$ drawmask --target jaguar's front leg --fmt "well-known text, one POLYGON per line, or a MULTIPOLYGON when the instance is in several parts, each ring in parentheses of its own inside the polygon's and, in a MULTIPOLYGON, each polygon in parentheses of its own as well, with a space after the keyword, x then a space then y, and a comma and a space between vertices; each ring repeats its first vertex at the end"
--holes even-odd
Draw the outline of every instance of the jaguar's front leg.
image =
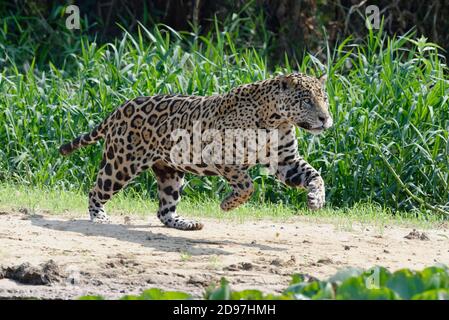
POLYGON ((224 198, 220 206, 222 210, 227 211, 231 210, 239 206, 247 201, 250 197, 254 190, 254 187, 251 178, 246 171, 248 169, 244 168, 235 166, 227 166, 220 172, 225 179, 226 179, 232 188, 232 192, 224 198))
POLYGON ((276 176, 288 186, 297 187, 302 187, 307 189, 308 193, 307 197, 308 201, 308 207, 313 210, 319 209, 323 207, 325 203, 325 191, 324 182, 317 170, 316 170, 303 159, 300 158, 293 161, 279 164, 277 169, 276 176))

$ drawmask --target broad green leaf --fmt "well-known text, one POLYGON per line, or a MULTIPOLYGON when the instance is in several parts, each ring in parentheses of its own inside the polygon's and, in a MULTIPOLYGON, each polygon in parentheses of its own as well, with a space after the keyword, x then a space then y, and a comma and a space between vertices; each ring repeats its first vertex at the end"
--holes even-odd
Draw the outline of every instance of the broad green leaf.
POLYGON ((419 272, 420 276, 421 276, 425 286, 425 290, 428 290, 444 288, 449 288, 449 273, 447 268, 442 266, 441 267, 437 266, 428 267, 419 272))
POLYGON ((161 300, 185 300, 192 299, 192 296, 189 294, 184 292, 172 291, 166 291, 161 298, 161 300))
POLYGON ((425 289, 425 285, 421 276, 419 273, 415 273, 407 269, 403 269, 393 273, 387 281, 386 286, 390 289, 397 293, 402 299, 411 299, 415 295, 424 291, 425 289))
POLYGON ((126 295, 122 297, 121 296, 120 300, 142 300, 142 297, 141 296, 133 295, 126 295))
POLYGON ((321 292, 322 296, 330 299, 329 295, 331 295, 329 289, 330 291, 332 287, 329 282, 321 281, 316 281, 308 283, 302 282, 304 283, 298 283, 288 287, 284 292, 284 294, 300 294, 312 299, 315 297, 319 297, 321 292), (321 291, 325 291, 322 294, 321 291))
POLYGON ((86 295, 88 296, 83 296, 78 299, 80 300, 105 300, 104 297, 97 295, 86 295))
POLYGON ((363 273, 363 269, 349 267, 349 268, 342 269, 340 270, 334 275, 328 278, 328 281, 331 282, 342 282, 349 278, 358 276, 362 274, 363 273))
POLYGON ((385 268, 380 266, 376 266, 374 267, 369 269, 365 271, 364 271, 362 275, 368 288, 371 289, 383 287, 387 284, 386 283, 391 276, 392 273, 385 268))
POLYGON ((336 299, 339 300, 392 300, 396 299, 395 293, 391 290, 387 288, 373 289, 368 289, 366 286, 365 279, 361 276, 357 277, 348 279, 341 284, 336 290, 336 299))
POLYGON ((435 289, 433 290, 429 290, 419 294, 414 295, 411 300, 449 300, 449 289, 435 289))
POLYGON ((147 300, 184 300, 189 299, 192 297, 188 294, 183 292, 171 291, 166 291, 159 289, 155 288, 151 288, 153 289, 145 290, 139 297, 140 299, 147 300))
POLYGON ((209 294, 208 299, 211 300, 229 300, 231 296, 231 293, 228 281, 224 278, 222 278, 221 281, 220 287, 214 290, 209 294))
POLYGON ((230 297, 232 301, 233 300, 263 300, 264 298, 264 296, 262 292, 258 290, 244 290, 242 291, 236 291, 232 292, 230 297))
POLYGON ((295 285, 293 284, 301 283, 305 281, 305 278, 303 274, 295 273, 297 274, 293 274, 292 277, 291 282, 290 280, 290 285, 295 285))
POLYGON ((140 297, 145 300, 160 300, 163 296, 164 295, 163 290, 155 288, 153 288, 143 291, 140 297))

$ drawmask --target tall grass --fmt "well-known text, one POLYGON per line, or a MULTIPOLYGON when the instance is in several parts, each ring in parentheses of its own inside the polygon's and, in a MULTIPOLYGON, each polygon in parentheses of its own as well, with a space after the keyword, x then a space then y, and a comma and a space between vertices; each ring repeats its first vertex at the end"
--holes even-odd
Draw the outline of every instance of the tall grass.
MULTIPOLYGON (((447 68, 437 46, 410 34, 395 38, 384 37, 382 30, 370 34, 363 43, 356 43, 349 38, 334 49, 327 49, 327 63, 323 63, 309 54, 300 63, 286 56, 285 65, 268 68, 267 47, 242 46, 239 37, 249 25, 235 16, 228 27, 219 25, 205 37, 192 33, 179 33, 166 26, 159 26, 149 30, 141 26, 134 36, 124 32, 123 38, 101 46, 81 36, 79 50, 65 57, 64 67, 58 68, 50 62, 45 68, 36 66, 36 57, 25 70, 10 59, 0 74, 0 181, 34 185, 87 190, 92 186, 101 155, 100 147, 85 148, 68 158, 59 157, 57 150, 60 144, 91 128, 125 100, 136 96, 160 93, 177 93, 205 95, 224 92, 235 86, 267 78, 274 74, 300 71, 312 75, 327 72, 329 76, 327 88, 335 124, 334 128, 318 139, 298 130, 299 150, 312 164, 321 169, 327 185, 328 200, 334 207, 349 206, 362 201, 372 201, 400 210, 425 209, 424 202, 447 210, 449 206, 449 113, 447 68), (424 201, 420 203, 410 193, 424 201)), ((304 198, 302 191, 286 188, 256 168, 251 171, 257 188, 252 201, 282 202, 295 206, 302 206, 304 198)), ((195 198, 219 198, 227 187, 222 178, 190 176, 185 191, 186 195, 195 198)), ((155 195, 155 181, 150 171, 135 181, 130 188, 148 191, 151 197, 155 195)))

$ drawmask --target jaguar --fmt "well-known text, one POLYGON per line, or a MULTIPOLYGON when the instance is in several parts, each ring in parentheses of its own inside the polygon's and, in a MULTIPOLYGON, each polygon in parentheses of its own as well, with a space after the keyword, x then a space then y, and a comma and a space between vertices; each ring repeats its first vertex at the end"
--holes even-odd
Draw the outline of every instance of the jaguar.
MULTIPOLYGON (((293 73, 238 86, 225 93, 206 96, 163 94, 135 98, 124 103, 108 116, 90 132, 79 136, 72 141, 61 146, 59 152, 65 156, 82 147, 104 140, 103 156, 94 186, 89 193, 88 209, 91 221, 101 223, 111 221, 103 208, 105 203, 143 171, 151 169, 157 180, 159 207, 157 214, 160 221, 166 226, 182 230, 199 230, 204 227, 201 222, 184 218, 175 211, 180 200, 186 172, 205 177, 215 175, 225 178, 231 188, 231 192, 225 196, 220 206, 224 212, 233 209, 247 201, 253 192, 254 186, 248 170, 259 163, 255 161, 250 163, 247 156, 240 162, 205 161, 201 156, 198 161, 174 161, 173 152, 178 145, 172 134, 180 130, 193 136, 196 129, 202 132, 213 130, 212 141, 219 134, 225 137, 227 130, 276 130, 276 141, 268 139, 262 149, 269 154, 276 156, 276 164, 273 174, 287 186, 307 189, 307 206, 313 210, 322 208, 325 203, 325 185, 320 173, 301 157, 298 151, 296 127, 301 128, 313 134, 318 134, 331 127, 333 122, 330 112, 325 88, 326 76, 318 78, 299 73, 293 73)), ((193 155, 195 147, 179 153, 193 155)), ((225 154, 228 147, 222 147, 225 154)), ((189 137, 187 141, 192 142, 193 138, 189 137)))

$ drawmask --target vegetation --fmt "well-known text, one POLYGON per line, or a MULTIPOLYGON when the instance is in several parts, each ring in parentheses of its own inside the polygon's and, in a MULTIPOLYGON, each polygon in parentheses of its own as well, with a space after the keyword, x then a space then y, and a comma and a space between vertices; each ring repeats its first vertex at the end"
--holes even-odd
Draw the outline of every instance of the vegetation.
MULTIPOLYGON (((448 130, 449 116, 447 68, 438 52, 438 46, 423 39, 414 40, 412 33, 395 39, 384 36, 382 30, 370 34, 363 43, 354 43, 349 37, 333 50, 328 48, 326 66, 310 54, 299 63, 285 56, 285 66, 268 70, 266 54, 263 49, 243 47, 238 41, 250 21, 234 17, 223 26, 216 22, 216 28, 206 36, 177 32, 166 26, 157 26, 149 30, 141 25, 135 37, 125 32, 122 39, 102 46, 80 37, 80 51, 67 56, 62 68, 57 68, 50 62, 47 68, 37 68, 35 58, 24 70, 7 56, 8 63, 0 75, 0 103, 2 122, 0 140, 3 144, 0 154, 0 180, 21 184, 87 191, 93 184, 101 155, 99 147, 86 148, 68 158, 59 157, 57 150, 59 145, 81 133, 88 131, 125 100, 136 96, 160 93, 179 93, 204 95, 224 92, 237 85, 267 78, 274 74, 300 71, 312 75, 329 74, 328 89, 332 113, 335 121, 335 127, 323 137, 313 137, 298 130, 299 150, 312 164, 321 169, 328 186, 328 202, 335 207, 350 206, 361 201, 378 202, 395 210, 430 209, 443 215, 449 204, 449 156, 448 130)), ((251 172, 257 188, 252 201, 282 203, 297 207, 304 205, 304 193, 285 187, 257 168, 251 172)), ((208 197, 217 200, 228 188, 221 178, 189 177, 185 193, 189 198, 208 197)), ((146 173, 131 186, 136 190, 147 190, 154 196, 157 188, 151 173, 146 173)))
MULTIPOLYGON (((408 269, 402 269, 392 273, 385 268, 376 266, 368 270, 363 270, 351 268, 339 271, 335 275, 324 281, 309 279, 306 275, 297 274, 293 275, 290 286, 280 294, 267 294, 257 290, 250 290, 236 291, 232 290, 228 282, 223 277, 219 286, 212 286, 204 292, 203 300, 289 300, 293 299, 304 300, 318 300, 325 299, 346 300, 350 299, 365 300, 449 300, 449 269, 445 266, 435 266, 426 268, 421 271, 412 271, 408 269)), ((183 292, 169 291, 154 288, 145 291, 140 295, 124 295, 121 300, 175 300, 192 299, 191 295, 183 292)), ((86 300, 103 300, 102 296, 86 296, 79 298, 86 300)))
MULTIPOLYGON (((62 38, 64 11, 67 4, 75 4, 79 7, 83 23, 81 30, 76 32, 88 35, 101 43, 112 41, 122 33, 121 25, 131 33, 135 32, 139 21, 146 26, 162 23, 176 30, 191 30, 192 26, 202 35, 206 35, 214 27, 214 18, 223 21, 234 15, 251 20, 251 25, 245 25, 244 33, 239 35, 251 46, 256 45, 268 50, 270 67, 283 62, 284 53, 301 60, 307 50, 325 60, 325 50, 326 40, 333 47, 346 37, 351 36, 355 39, 363 39, 369 31, 365 26, 365 18, 372 10, 365 11, 372 5, 378 6, 381 18, 385 20, 385 34, 391 36, 405 33, 411 29, 416 30, 418 39, 422 34, 444 48, 448 57, 449 35, 446 31, 449 27, 449 22, 446 18, 449 13, 449 3, 437 0, 432 2, 399 0, 378 0, 374 1, 352 0, 227 0, 212 1, 198 0, 193 1, 177 0, 122 0, 118 1, 102 0, 53 1, 49 0, 17 0, 0 2, 0 15, 9 27, 8 39, 10 44, 14 39, 39 41, 40 45, 35 47, 36 51, 24 50, 25 55, 35 55, 39 63, 45 63, 51 60, 55 65, 67 57, 63 53, 76 52, 79 47, 73 37, 62 38), (15 23, 20 21, 20 29, 15 23)), ((13 51, 21 51, 16 45, 13 51)))
MULTIPOLYGON (((224 214, 219 207, 219 201, 205 197, 197 199, 186 197, 179 203, 179 210, 184 216, 198 218, 213 218, 236 222, 240 223, 265 219, 287 223, 300 217, 304 220, 314 222, 325 222, 334 224, 337 229, 352 230, 354 226, 359 224, 374 226, 381 234, 385 227, 393 225, 416 228, 438 228, 442 226, 440 217, 431 213, 416 215, 412 212, 404 211, 398 211, 393 215, 393 211, 373 203, 360 203, 347 208, 336 208, 328 207, 317 212, 306 209, 298 210, 288 205, 267 203, 263 204, 252 202, 224 214)), ((5 184, 0 186, 0 211, 6 211, 25 212, 30 215, 39 215, 45 213, 81 216, 86 216, 86 194, 81 191, 65 191, 48 188, 34 188, 26 186, 5 184)), ((157 199, 151 199, 147 192, 138 192, 133 189, 117 195, 108 203, 108 213, 114 216, 128 216, 146 217, 156 212, 158 207, 157 199)))

